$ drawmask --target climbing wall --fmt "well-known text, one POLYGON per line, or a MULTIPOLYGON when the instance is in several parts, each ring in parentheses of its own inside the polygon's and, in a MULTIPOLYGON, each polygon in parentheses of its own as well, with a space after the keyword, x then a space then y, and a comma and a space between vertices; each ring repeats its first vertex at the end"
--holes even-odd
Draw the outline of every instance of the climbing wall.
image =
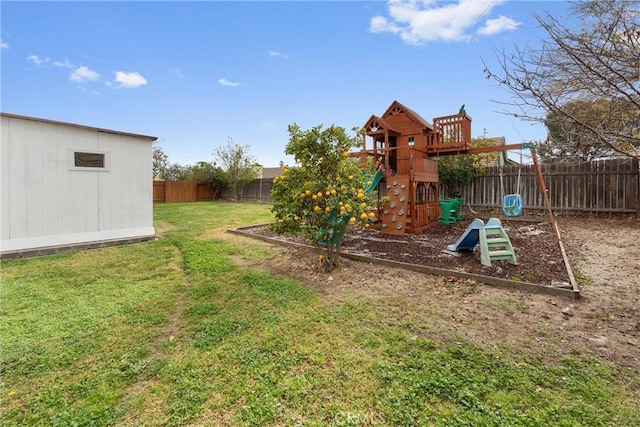
POLYGON ((407 209, 410 196, 409 175, 393 175, 386 177, 385 188, 385 195, 389 200, 383 206, 383 211, 381 216, 382 226, 381 230, 383 234, 400 235, 405 235, 408 212, 407 209))

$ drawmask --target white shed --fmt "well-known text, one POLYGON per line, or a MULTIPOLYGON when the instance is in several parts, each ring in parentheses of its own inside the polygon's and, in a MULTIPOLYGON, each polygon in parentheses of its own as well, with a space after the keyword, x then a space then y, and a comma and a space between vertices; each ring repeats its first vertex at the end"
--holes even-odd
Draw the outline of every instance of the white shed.
POLYGON ((1 121, 0 177, 1 183, 1 230, 0 257, 8 258, 51 253, 71 249, 79 249, 137 242, 154 238, 153 214, 152 161, 152 145, 156 137, 135 134, 4 113, 0 113, 1 121))

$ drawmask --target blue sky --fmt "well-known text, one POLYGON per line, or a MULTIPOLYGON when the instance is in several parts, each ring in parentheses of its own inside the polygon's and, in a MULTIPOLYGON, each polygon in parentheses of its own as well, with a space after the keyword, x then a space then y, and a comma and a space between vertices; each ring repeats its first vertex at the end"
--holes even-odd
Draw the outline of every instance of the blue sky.
POLYGON ((381 115, 395 99, 428 119, 456 113, 463 103, 473 120, 473 135, 504 136, 509 144, 545 139, 545 128, 498 113, 505 108, 494 101, 508 101, 511 95, 483 76, 483 62, 496 67, 495 52, 537 43, 544 37, 530 13, 566 14, 567 3, 555 1, 495 1, 463 0, 450 2, 397 0, 393 1, 300 1, 64 2, 1 1, 1 110, 5 112, 155 136, 171 162, 186 164, 214 160, 214 151, 230 139, 251 146, 251 153, 263 166, 278 166, 280 161, 290 164, 294 160, 283 153, 288 139, 287 125, 296 123, 305 130, 317 125, 362 126, 372 114, 381 115))

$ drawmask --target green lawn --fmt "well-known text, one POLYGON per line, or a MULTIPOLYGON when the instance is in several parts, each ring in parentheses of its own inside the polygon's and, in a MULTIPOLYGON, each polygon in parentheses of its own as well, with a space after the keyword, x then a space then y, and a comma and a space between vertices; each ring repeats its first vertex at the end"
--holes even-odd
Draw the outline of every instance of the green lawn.
POLYGON ((175 426, 192 425, 321 425, 640 426, 640 376, 584 357, 565 358, 550 366, 512 350, 476 347, 457 338, 446 341, 415 337, 411 331, 421 327, 407 322, 393 327, 384 321, 384 308, 358 300, 329 306, 309 288, 289 279, 238 266, 273 256, 268 244, 226 233, 228 227, 269 221, 269 205, 217 202, 155 205, 156 229, 162 238, 140 244, 20 260, 2 261, 0 344, 2 425, 82 426, 87 425, 175 426))

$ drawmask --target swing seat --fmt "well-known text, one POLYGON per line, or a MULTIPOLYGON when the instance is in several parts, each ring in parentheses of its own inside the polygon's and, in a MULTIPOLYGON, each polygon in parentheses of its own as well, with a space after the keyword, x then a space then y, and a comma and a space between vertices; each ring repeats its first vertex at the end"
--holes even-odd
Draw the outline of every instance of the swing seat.
POLYGON ((521 194, 509 194, 505 196, 503 202, 503 213, 508 217, 518 217, 522 215, 523 207, 523 200, 521 194))

